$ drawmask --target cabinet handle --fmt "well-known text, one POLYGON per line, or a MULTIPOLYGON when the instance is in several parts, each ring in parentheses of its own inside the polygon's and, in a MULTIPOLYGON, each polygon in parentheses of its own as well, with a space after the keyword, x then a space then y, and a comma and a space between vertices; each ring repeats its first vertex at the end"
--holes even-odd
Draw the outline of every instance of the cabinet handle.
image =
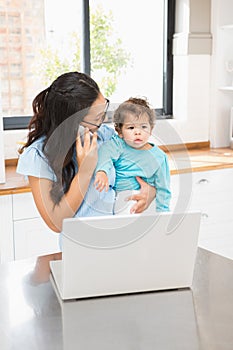
POLYGON ((202 213, 201 216, 203 219, 208 219, 209 217, 210 216, 206 213, 202 213))
POLYGON ((201 179, 196 183, 201 184, 205 184, 209 183, 209 180, 204 178, 202 179, 201 179))

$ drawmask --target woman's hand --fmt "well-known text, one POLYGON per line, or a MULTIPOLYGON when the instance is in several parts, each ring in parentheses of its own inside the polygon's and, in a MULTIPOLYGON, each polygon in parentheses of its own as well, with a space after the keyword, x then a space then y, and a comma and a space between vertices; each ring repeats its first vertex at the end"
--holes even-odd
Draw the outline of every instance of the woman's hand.
POLYGON ((82 203, 89 186, 97 161, 98 156, 97 153, 97 135, 95 132, 91 141, 89 131, 87 128, 84 135, 83 145, 79 134, 76 140, 76 148, 78 167, 78 171, 74 177, 67 192, 63 196, 58 205, 55 205, 50 195, 52 185, 52 181, 44 178, 39 178, 31 176, 28 177, 33 196, 38 210, 41 216, 50 229, 56 232, 61 232, 63 219, 73 217, 75 213, 79 208, 82 203))
POLYGON ((150 206, 151 202, 155 199, 156 195, 156 191, 155 187, 151 186, 139 177, 136 177, 136 178, 139 183, 141 187, 140 192, 137 194, 135 194, 127 198, 127 200, 132 200, 137 201, 132 207, 130 211, 131 214, 136 213, 141 213, 150 206))
POLYGON ((93 133, 92 140, 91 139, 90 133, 88 128, 86 128, 85 127, 83 144, 82 145, 80 132, 78 132, 78 135, 76 141, 76 150, 78 167, 78 171, 82 171, 82 173, 88 174, 92 175, 96 166, 98 158, 97 147, 97 132, 93 133))

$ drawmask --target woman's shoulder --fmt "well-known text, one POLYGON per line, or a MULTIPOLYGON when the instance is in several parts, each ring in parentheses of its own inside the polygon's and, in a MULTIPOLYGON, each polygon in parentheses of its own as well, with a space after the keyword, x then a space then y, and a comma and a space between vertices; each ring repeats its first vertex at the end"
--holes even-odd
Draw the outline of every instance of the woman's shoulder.
POLYGON ((49 165, 46 157, 44 154, 43 149, 44 141, 45 137, 41 137, 35 141, 30 145, 26 148, 25 148, 23 152, 19 157, 17 168, 17 172, 24 175, 29 176, 33 176, 41 178, 46 178, 54 181, 55 177, 54 173, 51 169, 49 165))
POLYGON ((24 148, 24 149, 19 158, 21 160, 27 159, 25 160, 32 161, 33 158, 41 158, 45 160, 47 159, 45 155, 44 154, 43 149, 45 137, 43 136, 32 142, 28 147, 24 148))
POLYGON ((114 128, 109 126, 105 124, 102 124, 98 131, 98 137, 101 141, 105 141, 110 140, 115 133, 115 132, 114 128))
POLYGON ((31 152, 32 150, 36 151, 37 150, 43 153, 43 148, 45 137, 46 136, 43 136, 34 141, 27 147, 24 150, 22 154, 25 154, 31 152))
POLYGON ((118 151, 125 148, 125 144, 126 144, 125 142, 122 138, 121 139, 117 133, 114 133, 111 137, 110 139, 105 140, 104 145, 105 147, 110 146, 108 147, 113 147, 118 148, 118 151))

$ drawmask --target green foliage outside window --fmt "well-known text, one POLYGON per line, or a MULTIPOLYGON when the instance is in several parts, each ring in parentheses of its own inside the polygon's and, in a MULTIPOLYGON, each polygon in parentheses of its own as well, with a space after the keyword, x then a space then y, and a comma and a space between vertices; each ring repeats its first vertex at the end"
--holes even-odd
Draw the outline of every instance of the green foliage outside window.
MULTIPOLYGON (((118 79, 121 73, 122 74, 129 64, 131 60, 130 54, 123 48, 121 39, 117 37, 113 27, 114 18, 111 11, 105 13, 102 7, 98 6, 90 15, 90 20, 91 70, 91 74, 98 83, 104 95, 110 97, 116 89, 118 79)), ((37 71, 42 80, 43 84, 48 85, 58 76, 63 73, 69 71, 80 71, 81 67, 80 56, 81 58, 81 39, 78 33, 70 33, 69 41, 69 47, 70 57, 63 57, 61 50, 56 49, 51 46, 41 49, 38 61, 37 71)))

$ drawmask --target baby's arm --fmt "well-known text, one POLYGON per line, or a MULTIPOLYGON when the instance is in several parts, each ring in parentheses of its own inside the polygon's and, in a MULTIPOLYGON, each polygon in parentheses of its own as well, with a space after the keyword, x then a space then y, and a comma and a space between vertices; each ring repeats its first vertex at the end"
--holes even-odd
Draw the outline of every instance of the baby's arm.
POLYGON ((99 192, 101 192, 105 189, 106 193, 108 191, 109 187, 108 176, 110 171, 114 165, 114 163, 119 157, 121 149, 121 145, 120 145, 118 140, 115 136, 112 139, 106 142, 101 145, 98 151, 98 160, 97 165, 95 171, 95 178, 94 185, 99 192))
POLYGON ((109 187, 108 177, 106 173, 103 171, 97 171, 96 174, 95 178, 94 185, 99 192, 101 192, 105 189, 106 193, 108 191, 109 187))

